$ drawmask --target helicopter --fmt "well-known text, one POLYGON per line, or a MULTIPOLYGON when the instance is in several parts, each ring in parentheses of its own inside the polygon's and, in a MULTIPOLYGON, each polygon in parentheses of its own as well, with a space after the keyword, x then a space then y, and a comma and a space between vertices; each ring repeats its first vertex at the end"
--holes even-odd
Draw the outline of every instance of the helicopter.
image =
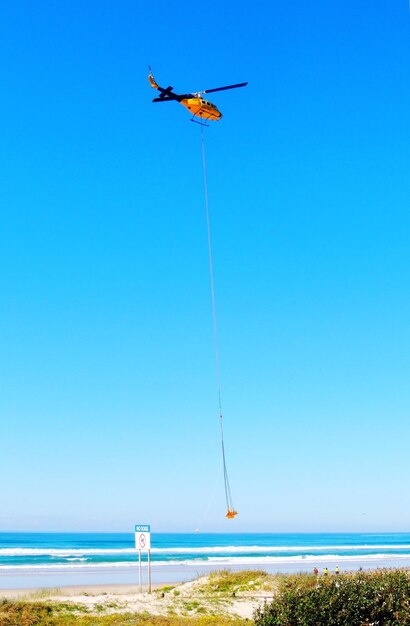
POLYGON ((199 92, 182 94, 177 94, 173 92, 173 87, 169 86, 165 89, 159 86, 155 80, 150 67, 149 68, 148 80, 152 87, 160 92, 160 96, 153 99, 153 102, 162 102, 177 101, 188 109, 192 114, 191 121, 205 125, 201 122, 197 122, 193 117, 198 117, 206 121, 217 121, 222 118, 222 114, 216 106, 216 105, 205 99, 202 96, 209 93, 236 88, 244 87, 248 84, 247 82, 205 90, 199 92))

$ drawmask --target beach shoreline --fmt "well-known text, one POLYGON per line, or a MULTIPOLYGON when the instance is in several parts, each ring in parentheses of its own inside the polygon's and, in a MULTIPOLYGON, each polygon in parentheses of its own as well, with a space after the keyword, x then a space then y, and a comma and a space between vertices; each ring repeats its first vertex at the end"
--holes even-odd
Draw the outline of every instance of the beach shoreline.
MULTIPOLYGON (((245 564, 219 563, 204 563, 158 566, 152 566, 152 588, 169 585, 175 585, 189 582, 216 571, 225 570, 236 572, 247 570, 263 571, 269 574, 286 574, 311 573, 316 565, 321 572, 325 567, 332 572, 338 565, 341 572, 368 571, 397 568, 410 569, 410 557, 400 559, 395 556, 377 559, 345 559, 329 557, 325 559, 315 558, 299 559, 293 562, 271 563, 250 562, 245 564)), ((66 569, 62 566, 51 569, 42 569, 0 570, 0 596, 13 591, 26 591, 31 594, 36 590, 50 589, 121 588, 139 589, 138 565, 123 567, 86 568, 82 567, 66 569)), ((145 564, 142 570, 143 589, 147 587, 148 574, 145 564)))
MULTIPOLYGON (((410 568, 410 533, 373 533, 276 534, 242 533, 238 534, 156 533, 152 535, 151 556, 151 579, 153 587, 186 583, 219 570, 238 572, 242 570, 261 570, 271 574, 310 573, 316 566, 320 572, 325 568, 333 572, 337 565, 341 571, 373 570, 383 568, 410 568)), ((128 586, 139 589, 138 553, 135 548, 135 537, 130 533, 0 533, 0 594, 10 590, 25 590, 54 589, 110 587, 128 586)), ((145 587, 148 581, 147 555, 142 553, 142 582, 145 587)))
MULTIPOLYGON (((110 594, 117 595, 122 595, 141 594, 139 586, 126 584, 89 584, 87 585, 70 585, 62 587, 48 588, 41 587, 9 588, 0 589, 0 598, 15 599, 26 598, 43 595, 51 598, 63 595, 68 596, 89 595, 93 596, 110 594)), ((161 584, 152 585, 153 592, 165 586, 161 584)), ((147 593, 147 588, 145 584, 143 587, 143 593, 147 593)))

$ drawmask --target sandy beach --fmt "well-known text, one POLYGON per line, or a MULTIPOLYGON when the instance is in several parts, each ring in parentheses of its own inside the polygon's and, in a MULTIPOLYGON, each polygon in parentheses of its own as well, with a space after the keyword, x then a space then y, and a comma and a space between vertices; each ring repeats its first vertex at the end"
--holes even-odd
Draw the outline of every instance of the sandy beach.
POLYGON ((0 597, 14 600, 39 601, 55 604, 73 605, 79 613, 104 615, 133 613, 166 616, 171 614, 179 616, 200 615, 217 615, 251 619, 255 609, 273 597, 275 585, 272 579, 258 572, 238 576, 236 581, 232 577, 228 585, 220 585, 226 573, 204 576, 190 582, 174 585, 154 585, 150 594, 144 589, 142 593, 136 585, 104 585, 70 586, 63 589, 12 589, 0 590, 0 597))

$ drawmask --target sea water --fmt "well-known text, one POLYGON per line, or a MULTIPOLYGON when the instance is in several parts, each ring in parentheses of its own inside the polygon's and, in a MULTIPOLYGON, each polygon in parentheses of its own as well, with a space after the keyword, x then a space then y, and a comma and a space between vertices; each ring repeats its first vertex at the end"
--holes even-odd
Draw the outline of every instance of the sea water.
MULTIPOLYGON (((152 577, 154 583, 171 582, 191 579, 198 575, 217 569, 225 568, 232 569, 257 568, 272 572, 313 571, 314 566, 331 568, 339 565, 340 569, 352 569, 401 566, 410 568, 410 534, 401 533, 341 534, 182 534, 152 533, 151 538, 151 553, 152 577)), ((68 585, 137 583, 138 575, 138 555, 133 533, 0 533, 0 588, 43 587, 68 585)), ((146 576, 147 554, 142 552, 144 576, 146 576)))

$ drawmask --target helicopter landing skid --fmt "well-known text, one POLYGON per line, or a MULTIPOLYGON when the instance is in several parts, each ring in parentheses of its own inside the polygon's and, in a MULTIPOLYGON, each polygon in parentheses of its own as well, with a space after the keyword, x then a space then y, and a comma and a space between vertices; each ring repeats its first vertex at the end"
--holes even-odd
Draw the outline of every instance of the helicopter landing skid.
POLYGON ((198 124, 204 127, 209 127, 209 124, 206 123, 206 121, 204 122, 199 121, 195 119, 194 120, 194 115, 190 120, 190 121, 198 124))

